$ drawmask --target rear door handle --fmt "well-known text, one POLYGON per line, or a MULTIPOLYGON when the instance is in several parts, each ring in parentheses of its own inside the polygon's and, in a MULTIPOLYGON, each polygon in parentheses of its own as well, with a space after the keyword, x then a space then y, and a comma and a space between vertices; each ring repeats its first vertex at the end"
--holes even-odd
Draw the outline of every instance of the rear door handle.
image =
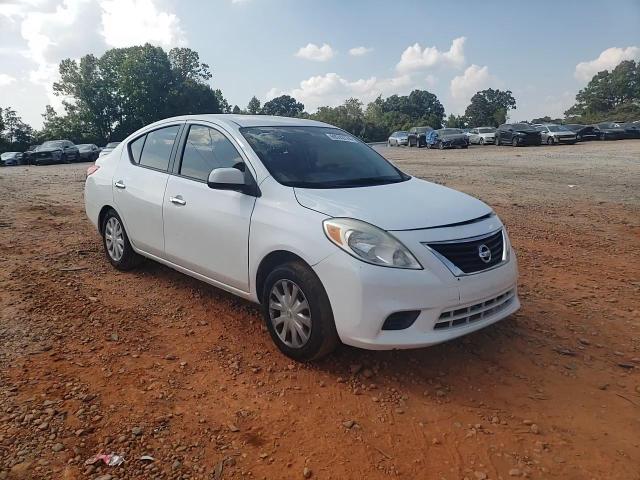
POLYGON ((181 195, 177 195, 177 196, 169 198, 170 202, 174 203, 175 204, 183 206, 186 205, 186 201, 183 199, 181 195))
POLYGON ((119 180, 114 183, 115 188, 124 189, 126 188, 126 186, 122 180, 119 180))

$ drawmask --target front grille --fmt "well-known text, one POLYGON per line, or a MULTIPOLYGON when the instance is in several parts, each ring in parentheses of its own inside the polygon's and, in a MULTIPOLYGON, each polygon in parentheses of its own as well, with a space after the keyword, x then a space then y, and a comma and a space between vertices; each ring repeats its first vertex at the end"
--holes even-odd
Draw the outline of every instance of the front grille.
POLYGON ((479 272, 495 266, 503 261, 504 245, 503 233, 500 229, 499 231, 487 236, 465 241, 461 241, 440 243, 428 243, 427 246, 456 267, 463 273, 469 274, 479 272), (491 254, 488 262, 486 252, 487 247, 491 254), (485 253, 483 261, 481 254, 481 250, 485 253))
POLYGON ((434 326, 434 330, 448 329, 471 324, 490 317, 504 310, 514 301, 516 290, 512 289, 498 296, 470 306, 447 311, 443 312, 434 326))

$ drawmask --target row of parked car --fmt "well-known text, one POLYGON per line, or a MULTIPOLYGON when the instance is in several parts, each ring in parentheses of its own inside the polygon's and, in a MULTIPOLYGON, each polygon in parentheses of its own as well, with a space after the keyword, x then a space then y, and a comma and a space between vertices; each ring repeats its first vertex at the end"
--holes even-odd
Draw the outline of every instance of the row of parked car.
POLYGON ((521 146, 548 144, 574 144, 581 141, 594 140, 616 140, 628 138, 640 138, 640 121, 626 123, 616 122, 604 122, 593 125, 567 124, 545 124, 511 123, 501 125, 497 128, 491 127, 478 127, 470 129, 444 128, 435 130, 428 126, 414 127, 407 131, 396 131, 388 138, 387 145, 391 147, 396 146, 421 147, 444 149, 449 148, 467 148, 471 144, 483 145, 487 144, 521 146))
POLYGON ((0 166, 25 165, 37 165, 91 161, 95 161, 98 157, 106 154, 113 150, 120 142, 113 142, 109 143, 104 147, 99 147, 94 144, 80 144, 76 145, 72 142, 67 140, 52 140, 36 146, 31 146, 26 152, 7 152, 0 154, 0 166))

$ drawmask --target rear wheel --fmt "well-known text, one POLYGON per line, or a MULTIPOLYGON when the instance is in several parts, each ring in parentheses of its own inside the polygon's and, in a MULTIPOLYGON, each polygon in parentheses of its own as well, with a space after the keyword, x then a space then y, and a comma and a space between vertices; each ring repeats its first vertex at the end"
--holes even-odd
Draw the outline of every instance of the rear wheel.
POLYGON ((513 147, 517 147, 518 145, 518 141, 516 137, 513 137, 511 142, 513 147))
POLYGON ((298 361, 309 361, 318 359, 332 352, 339 342, 329 299, 321 282, 313 270, 301 261, 293 261, 277 267, 267 276, 262 294, 262 304, 263 314, 267 327, 276 346, 286 355, 298 361))
POLYGON ((142 257, 133 250, 121 219, 115 210, 111 209, 106 214, 103 220, 102 226, 103 242, 107 258, 115 268, 125 271, 133 269, 141 263, 142 257))
POLYGON ((443 150, 444 148, 444 144, 441 140, 438 144, 438 149, 443 150))
POLYGON ((548 137, 546 142, 548 146, 549 145, 553 145, 554 143, 554 141, 553 137, 548 137))

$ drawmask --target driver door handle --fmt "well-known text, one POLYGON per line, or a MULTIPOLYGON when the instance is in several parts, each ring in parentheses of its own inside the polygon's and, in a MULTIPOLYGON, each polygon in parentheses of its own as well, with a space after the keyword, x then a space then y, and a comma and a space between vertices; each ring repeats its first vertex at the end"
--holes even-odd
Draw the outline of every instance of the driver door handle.
POLYGON ((126 186, 122 180, 119 180, 114 183, 115 188, 124 189, 126 188, 126 186))
POLYGON ((183 206, 186 205, 186 201, 183 199, 181 195, 177 195, 177 196, 169 198, 170 202, 174 203, 175 204, 183 206))

